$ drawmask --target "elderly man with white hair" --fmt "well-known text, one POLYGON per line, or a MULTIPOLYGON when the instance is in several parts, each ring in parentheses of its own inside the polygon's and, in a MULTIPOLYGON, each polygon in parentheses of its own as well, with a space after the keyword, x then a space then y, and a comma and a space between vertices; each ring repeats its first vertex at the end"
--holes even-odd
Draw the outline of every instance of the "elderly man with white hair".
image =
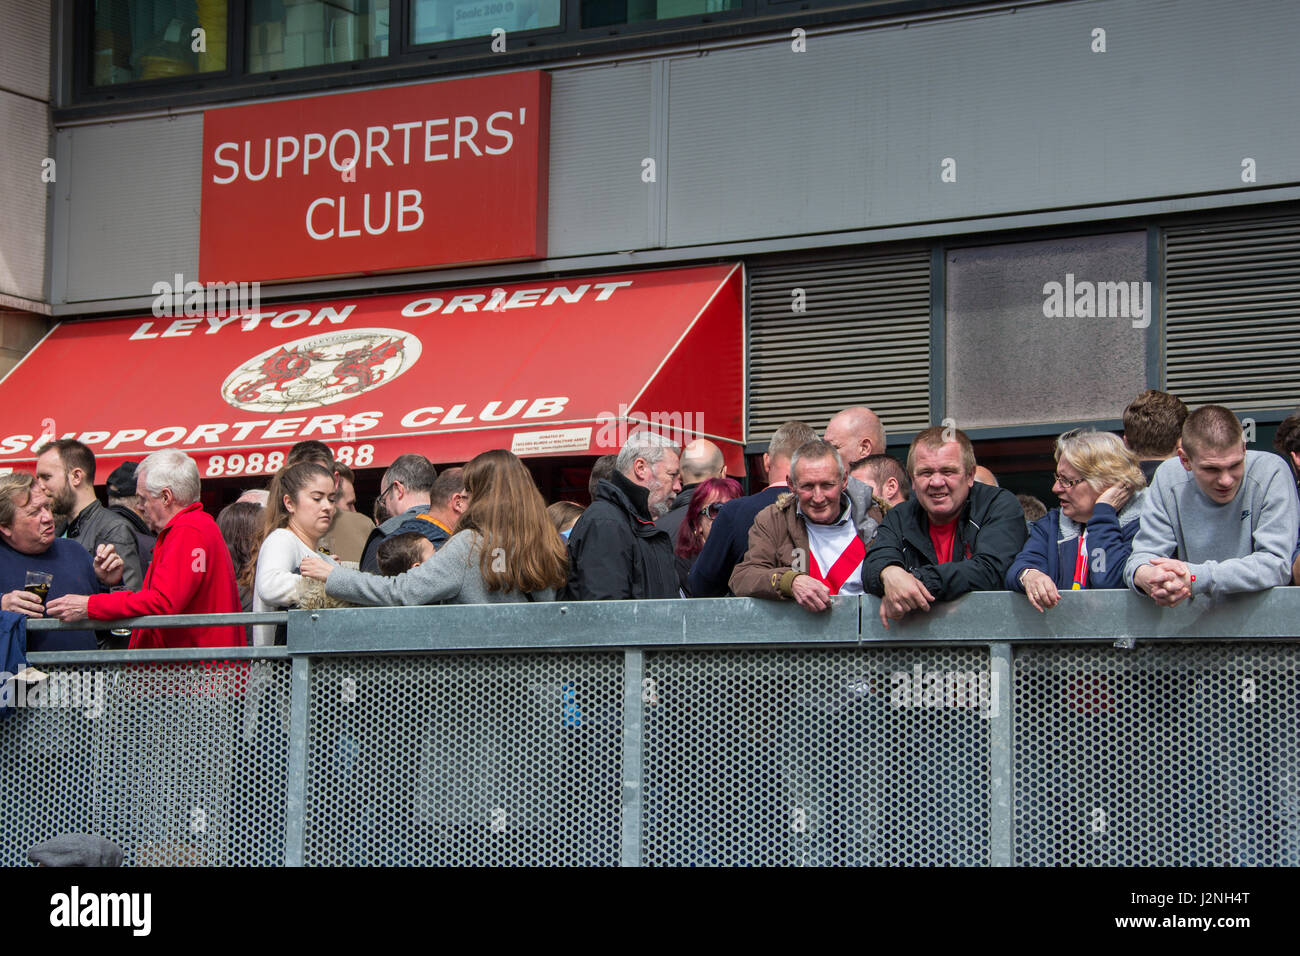
POLYGON ((566 592, 568 600, 603 600, 680 597, 680 591, 672 542, 667 533, 655 525, 654 519, 667 512, 676 493, 680 491, 679 449, 668 437, 644 431, 632 434, 618 454, 611 477, 599 481, 594 502, 575 523, 568 541, 570 569, 566 592))
MULTIPOLYGON (((142 500, 147 522, 159 537, 141 590, 89 595, 70 594, 47 602, 46 613, 65 621, 110 620, 150 615, 238 613, 241 608, 230 555, 214 519, 201 509, 199 471, 193 458, 177 450, 163 450, 147 456, 137 469, 137 491, 142 500)), ((134 631, 129 648, 239 646, 247 642, 242 626, 198 626, 162 629, 145 628, 134 631)), ((102 545, 100 550, 112 552, 112 545, 102 545)))

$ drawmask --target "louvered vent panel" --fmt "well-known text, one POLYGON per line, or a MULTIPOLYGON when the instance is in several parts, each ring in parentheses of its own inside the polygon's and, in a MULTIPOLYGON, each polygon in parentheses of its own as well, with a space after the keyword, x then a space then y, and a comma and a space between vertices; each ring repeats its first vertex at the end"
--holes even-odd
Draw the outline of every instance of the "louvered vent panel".
POLYGON ((819 429, 840 409, 861 404, 876 410, 890 433, 924 428, 929 422, 930 338, 930 255, 924 249, 891 255, 853 258, 816 263, 749 264, 749 392, 748 441, 764 441, 784 420, 801 419, 819 429), (794 289, 804 289, 804 312, 793 312, 794 289))
POLYGON ((1300 236, 1300 216, 1237 220, 1172 227, 1166 230, 1167 389, 1192 406, 1218 402, 1236 410, 1300 404, 1300 236))

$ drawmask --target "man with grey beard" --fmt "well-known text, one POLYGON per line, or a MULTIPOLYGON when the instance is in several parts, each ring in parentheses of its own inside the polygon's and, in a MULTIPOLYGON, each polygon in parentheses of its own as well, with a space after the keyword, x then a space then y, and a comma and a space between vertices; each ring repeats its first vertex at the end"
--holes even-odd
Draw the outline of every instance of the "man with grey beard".
POLYGON ((96 463, 93 454, 87 446, 73 439, 59 439, 46 444, 39 450, 36 468, 36 480, 49 500, 55 521, 66 521, 64 536, 80 543, 93 558, 100 544, 112 544, 123 562, 123 581, 126 590, 139 590, 143 582, 143 569, 138 550, 136 537, 126 519, 102 506, 94 490, 96 463))
POLYGON ((570 568, 565 600, 605 600, 680 597, 680 592, 672 543, 667 533, 655 526, 654 519, 666 513, 681 487, 679 469, 680 449, 663 435, 642 431, 630 436, 618 455, 612 475, 598 482, 595 499, 574 525, 568 541, 570 568))

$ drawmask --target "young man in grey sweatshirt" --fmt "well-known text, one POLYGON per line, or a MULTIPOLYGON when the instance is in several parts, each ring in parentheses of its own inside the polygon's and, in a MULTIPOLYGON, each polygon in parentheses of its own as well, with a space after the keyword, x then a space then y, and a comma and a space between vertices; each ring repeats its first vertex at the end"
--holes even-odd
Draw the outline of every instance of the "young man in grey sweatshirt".
POLYGON ((1177 459, 1166 460, 1155 472, 1124 574, 1125 582, 1164 606, 1173 606, 1194 595, 1214 598, 1231 593, 1263 590, 1289 583, 1300 515, 1296 486, 1283 459, 1270 453, 1246 450, 1240 423, 1232 412, 1222 406, 1207 405, 1187 416, 1177 459))

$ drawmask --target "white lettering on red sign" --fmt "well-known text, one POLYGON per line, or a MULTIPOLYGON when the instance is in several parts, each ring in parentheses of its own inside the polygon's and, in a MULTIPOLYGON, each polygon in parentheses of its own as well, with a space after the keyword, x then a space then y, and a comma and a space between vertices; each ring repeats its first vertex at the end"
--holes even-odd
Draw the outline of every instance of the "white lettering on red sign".
MULTIPOLYGON (((488 301, 488 295, 480 293, 456 294, 448 300, 435 296, 418 298, 407 303, 400 312, 405 318, 417 318, 434 314, 450 315, 463 312, 498 311, 551 305, 557 303, 575 304, 588 297, 592 290, 600 290, 591 299, 597 302, 609 301, 618 289, 634 285, 632 280, 580 284, 572 288, 564 286, 517 289, 507 297, 502 289, 488 301)), ((237 330, 244 332, 254 330, 265 320, 273 328, 290 328, 300 325, 343 324, 356 308, 355 302, 340 306, 317 306, 314 313, 304 307, 283 312, 261 312, 223 317, 208 316, 204 319, 175 320, 164 327, 146 320, 129 337, 129 342, 174 337, 187 337, 199 331, 207 335, 215 334, 238 320, 237 330), (200 323, 207 324, 200 331, 200 323)))
MULTIPOLYGON (((328 437, 343 434, 350 438, 377 428, 384 416, 383 411, 367 411, 349 415, 331 414, 250 420, 230 423, 205 423, 190 427, 176 425, 159 427, 151 431, 144 428, 123 428, 111 433, 104 430, 88 430, 80 434, 79 440, 96 450, 107 452, 142 442, 148 448, 179 446, 200 450, 204 446, 225 446, 246 442, 256 444, 315 436, 328 437)), ((427 406, 411 410, 399 420, 402 429, 425 429, 435 425, 447 427, 553 418, 563 413, 570 400, 566 395, 528 399, 493 400, 473 409, 466 403, 455 403, 448 407, 427 406)), ((0 454, 16 454, 34 450, 47 439, 20 433, 0 439, 0 454)))

